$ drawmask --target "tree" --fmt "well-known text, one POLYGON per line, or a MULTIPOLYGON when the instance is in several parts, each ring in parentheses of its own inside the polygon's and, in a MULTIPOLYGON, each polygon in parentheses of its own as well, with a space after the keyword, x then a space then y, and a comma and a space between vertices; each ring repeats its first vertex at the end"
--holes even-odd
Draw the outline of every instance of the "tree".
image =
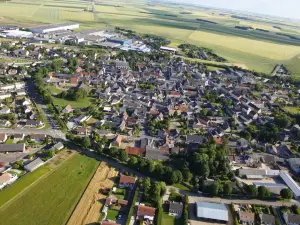
POLYGON ((131 157, 128 162, 128 164, 131 168, 135 168, 138 162, 138 159, 135 157, 131 157))
POLYGON ((84 137, 82 141, 83 146, 87 149, 91 147, 91 142, 89 137, 84 137))
POLYGON ((152 185, 151 186, 151 199, 157 203, 159 202, 161 195, 161 187, 160 182, 156 182, 152 185))
POLYGON ((128 159, 128 153, 126 151, 122 150, 120 150, 119 153, 118 157, 120 161, 126 162, 128 159))
POLYGON ((227 195, 228 196, 232 194, 232 187, 230 183, 225 183, 223 186, 223 191, 224 195, 227 195))
POLYGON ((180 171, 178 170, 174 170, 176 171, 171 171, 171 176, 167 176, 170 178, 168 180, 170 184, 179 183, 181 183, 183 178, 182 179, 182 175, 180 171))
POLYGON ((290 127, 292 123, 292 119, 287 115, 282 113, 275 115, 274 119, 274 123, 280 128, 286 128, 290 127))
POLYGON ((244 130, 240 132, 240 136, 249 141, 250 141, 252 137, 251 136, 251 135, 248 131, 244 130))
POLYGON ((258 189, 258 196, 260 199, 264 199, 268 197, 270 197, 270 193, 267 188, 263 186, 259 186, 258 189))
POLYGON ((146 198, 149 198, 150 194, 151 187, 151 183, 150 178, 146 177, 148 178, 145 178, 143 182, 144 192, 146 198))
POLYGON ((281 197, 284 199, 292 199, 293 195, 292 191, 290 189, 286 188, 284 190, 283 188, 280 192, 281 197))
POLYGON ((56 72, 59 71, 64 64, 64 61, 61 59, 54 59, 52 62, 52 66, 51 64, 52 69, 56 72))
POLYGON ((217 196, 220 192, 222 192, 223 187, 221 183, 222 182, 217 181, 213 183, 210 188, 210 191, 213 196, 217 196))
POLYGON ((255 185, 248 185, 247 190, 248 193, 254 198, 256 198, 258 195, 258 190, 255 185))
POLYGON ((193 175, 188 168, 184 168, 182 172, 184 182, 185 181, 186 182, 190 182, 190 181, 193 177, 193 175))

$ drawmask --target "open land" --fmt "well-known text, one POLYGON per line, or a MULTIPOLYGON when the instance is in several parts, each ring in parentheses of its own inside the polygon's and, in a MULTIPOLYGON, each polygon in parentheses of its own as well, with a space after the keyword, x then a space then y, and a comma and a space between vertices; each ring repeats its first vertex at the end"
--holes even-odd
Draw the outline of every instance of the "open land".
POLYGON ((84 1, 72 0, 64 1, 58 0, 30 1, 26 0, 22 1, 14 0, 13 1, 0 3, 0 24, 12 24, 30 27, 45 23, 56 23, 66 21, 75 22, 79 22, 82 28, 106 28, 110 29, 113 26, 119 26, 123 28, 131 29, 137 32, 153 34, 163 36, 173 41, 170 46, 176 46, 182 43, 189 43, 213 49, 216 53, 233 63, 245 64, 247 68, 256 70, 260 72, 270 73, 277 63, 287 62, 293 74, 297 75, 299 70, 295 69, 297 62, 292 60, 294 56, 300 53, 300 40, 280 35, 277 33, 289 34, 298 38, 300 24, 293 22, 288 22, 277 19, 269 19, 252 17, 248 19, 233 18, 231 13, 222 13, 221 11, 204 9, 199 7, 182 6, 174 4, 158 3, 147 5, 147 1, 106 1, 96 2, 95 7, 99 20, 95 21, 91 11, 90 1, 84 1), (236 29, 235 26, 251 26, 253 30, 246 30, 236 29), (257 31, 256 28, 267 30, 268 32, 257 31), (190 14, 182 14, 183 10, 190 14))
POLYGON ((112 188, 114 183, 114 179, 118 173, 114 168, 110 167, 105 163, 102 162, 98 168, 96 172, 88 186, 86 190, 75 209, 67 224, 70 225, 76 225, 93 224, 99 221, 101 209, 105 200, 106 196, 99 191, 103 188, 112 188))
MULTIPOLYGON (((74 155, 65 161, 62 157, 60 160, 48 165, 47 170, 53 170, 48 176, 40 179, 30 187, 13 199, 7 204, 0 208, 0 224, 13 224, 17 225, 20 224, 24 225, 29 224, 33 225, 36 224, 65 224, 68 218, 76 204, 99 163, 99 162, 94 159, 76 153, 72 153, 74 155), (56 171, 51 168, 60 165, 56 171)), ((13 185, 8 190, 13 189, 14 185, 18 185, 18 183, 22 181, 22 179, 13 185)), ((23 185, 27 185, 24 182, 23 185)))

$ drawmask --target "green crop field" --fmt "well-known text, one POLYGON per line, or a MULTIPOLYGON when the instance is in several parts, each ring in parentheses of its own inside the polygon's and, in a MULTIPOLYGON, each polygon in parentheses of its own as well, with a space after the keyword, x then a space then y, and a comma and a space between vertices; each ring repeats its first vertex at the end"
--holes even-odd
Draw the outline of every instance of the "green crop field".
POLYGON ((12 200, 11 202, 0 209, 0 225, 6 225, 10 224, 19 225, 41 225, 39 224, 48 225, 60 225, 65 224, 72 211, 97 167, 99 162, 93 159, 77 153, 66 161, 56 170, 45 178, 41 180, 19 196, 12 200))
POLYGON ((145 33, 163 36, 171 40, 170 46, 175 47, 182 43, 189 43, 213 49, 216 53, 225 58, 232 63, 240 64, 250 69, 256 70, 260 72, 270 73, 276 64, 291 60, 289 67, 298 75, 297 65, 291 59, 296 55, 300 53, 300 32, 299 34, 300 23, 275 19, 258 18, 254 17, 247 19, 232 18, 232 14, 216 10, 175 4, 159 3, 150 3, 145 0, 129 0, 125 1, 119 0, 112 1, 106 0, 96 1, 95 8, 99 20, 95 21, 92 13, 88 11, 91 10, 90 1, 70 0, 35 0, 31 1, 27 0, 13 0, 8 2, 0 2, 0 24, 11 24, 29 27, 47 23, 55 23, 68 21, 73 22, 79 22, 82 29, 93 28, 101 29, 116 26, 134 30, 139 33, 145 33), (254 30, 243 30, 234 28, 234 26, 251 26, 254 30), (297 38, 291 38, 276 34, 281 33, 292 35, 297 38), (256 28, 267 30, 268 32, 257 31, 256 28))

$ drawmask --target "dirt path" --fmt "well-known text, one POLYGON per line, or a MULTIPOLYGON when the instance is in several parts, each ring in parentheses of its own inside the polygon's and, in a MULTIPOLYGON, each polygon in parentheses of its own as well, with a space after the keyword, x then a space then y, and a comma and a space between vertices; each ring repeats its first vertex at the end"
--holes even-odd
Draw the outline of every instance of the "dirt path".
POLYGON ((107 196, 100 193, 101 188, 112 188, 114 183, 114 179, 118 173, 114 168, 109 167, 106 163, 102 162, 99 166, 97 170, 79 202, 67 224, 68 225, 83 225, 97 223, 100 217, 102 207, 105 200, 107 196))

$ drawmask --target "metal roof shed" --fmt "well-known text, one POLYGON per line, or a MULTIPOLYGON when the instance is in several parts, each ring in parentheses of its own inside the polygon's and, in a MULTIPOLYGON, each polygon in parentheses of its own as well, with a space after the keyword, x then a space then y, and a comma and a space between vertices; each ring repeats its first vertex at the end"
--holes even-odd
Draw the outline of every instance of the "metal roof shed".
POLYGON ((207 202, 197 201, 196 204, 197 209, 196 210, 198 219, 199 218, 210 219, 224 221, 228 221, 228 210, 224 204, 211 203, 207 202))
POLYGON ((299 186, 287 172, 282 172, 281 171, 280 176, 287 185, 292 191, 297 199, 298 198, 300 197, 300 188, 299 186))

